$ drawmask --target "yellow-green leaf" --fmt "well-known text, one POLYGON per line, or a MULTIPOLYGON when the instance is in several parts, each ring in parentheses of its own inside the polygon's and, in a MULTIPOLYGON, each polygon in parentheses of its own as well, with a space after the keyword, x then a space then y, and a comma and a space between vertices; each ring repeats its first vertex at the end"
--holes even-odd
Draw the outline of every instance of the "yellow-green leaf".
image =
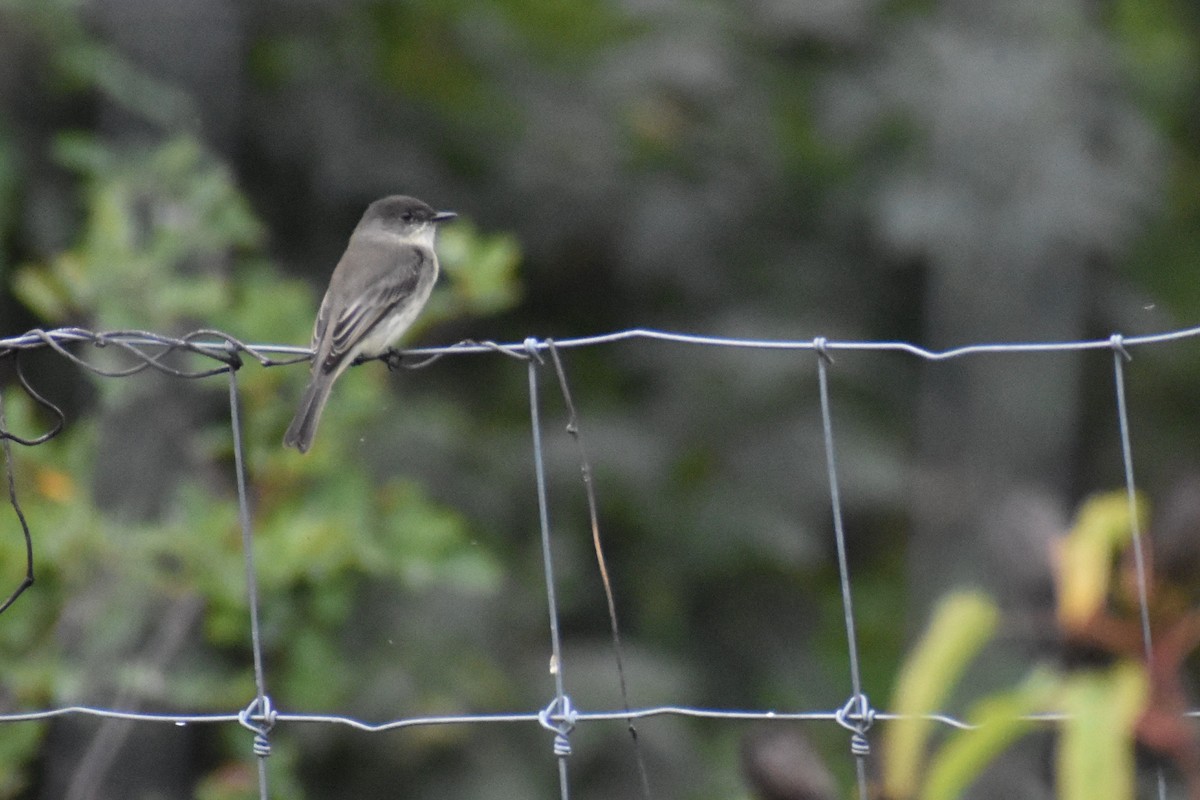
POLYGON ((921 795, 922 800, 953 800, 960 797, 992 760, 1035 725, 1026 717, 1046 707, 1060 684, 1059 678, 1044 672, 1035 672, 1022 685, 1011 691, 987 697, 979 702, 967 716, 967 721, 975 727, 971 730, 957 730, 931 760, 921 795))
POLYGON ((929 628, 903 667, 893 696, 892 709, 903 718, 889 723, 885 730, 883 777, 887 797, 908 799, 916 794, 928 740, 934 721, 922 717, 940 708, 958 682, 965 667, 992 635, 998 620, 998 611, 988 598, 977 592, 960 592, 948 596, 939 604, 929 628))
POLYGON ((1131 663, 1123 663, 1106 672, 1081 673, 1069 679, 1063 694, 1064 710, 1067 718, 1063 723, 1058 755, 1058 795, 1061 800, 1131 800, 1134 796, 1134 778, 1133 727, 1144 706, 1147 690, 1145 675, 1140 667, 1131 663))
MULTIPOLYGON (((1089 498, 1080 509, 1074 526, 1062 543, 1059 555, 1058 581, 1059 585, 1058 612, 1060 622, 1068 629, 1074 629, 1084 624, 1103 606, 1109 590, 1114 555, 1131 542, 1131 518, 1127 494, 1123 491, 1115 491, 1089 498)), ((1146 512, 1145 503, 1139 498, 1136 502, 1139 522, 1144 522, 1146 512)))

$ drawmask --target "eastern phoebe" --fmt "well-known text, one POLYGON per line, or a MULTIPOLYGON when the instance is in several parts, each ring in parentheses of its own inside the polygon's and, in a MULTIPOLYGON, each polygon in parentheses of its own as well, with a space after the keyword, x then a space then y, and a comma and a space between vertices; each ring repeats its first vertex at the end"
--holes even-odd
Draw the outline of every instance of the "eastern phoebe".
POLYGON ((283 443, 305 453, 310 448, 323 409, 337 377, 358 358, 380 356, 411 325, 427 301, 438 276, 439 267, 434 248, 436 224, 456 217, 453 212, 439 212, 416 198, 395 195, 372 202, 350 237, 347 247, 334 271, 316 318, 312 340, 314 353, 310 380, 283 443))

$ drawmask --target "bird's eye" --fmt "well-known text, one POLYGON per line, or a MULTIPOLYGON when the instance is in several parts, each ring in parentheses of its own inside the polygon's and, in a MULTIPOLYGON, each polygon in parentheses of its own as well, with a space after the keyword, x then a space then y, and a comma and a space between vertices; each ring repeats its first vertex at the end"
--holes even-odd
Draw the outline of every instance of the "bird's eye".
POLYGON ((413 222, 414 216, 411 211, 406 211, 401 214, 401 218, 404 222, 409 223, 413 222))

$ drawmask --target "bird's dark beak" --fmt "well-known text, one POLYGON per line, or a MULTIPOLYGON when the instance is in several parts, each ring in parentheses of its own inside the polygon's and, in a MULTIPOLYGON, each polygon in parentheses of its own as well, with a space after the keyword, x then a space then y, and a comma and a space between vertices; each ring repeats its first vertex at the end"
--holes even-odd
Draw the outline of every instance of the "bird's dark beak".
POLYGON ((446 211, 439 211, 434 214, 433 221, 436 223, 446 222, 454 219, 458 216, 456 212, 446 211))

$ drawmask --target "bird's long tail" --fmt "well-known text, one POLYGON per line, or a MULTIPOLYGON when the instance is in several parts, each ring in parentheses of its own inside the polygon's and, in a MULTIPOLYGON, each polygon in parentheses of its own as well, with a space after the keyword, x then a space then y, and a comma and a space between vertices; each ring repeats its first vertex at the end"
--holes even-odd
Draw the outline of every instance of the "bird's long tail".
POLYGON ((338 376, 338 372, 324 372, 318 369, 314 373, 303 395, 298 409, 285 435, 283 442, 285 446, 295 447, 302 453, 307 452, 311 446, 322 413, 335 380, 338 376))

